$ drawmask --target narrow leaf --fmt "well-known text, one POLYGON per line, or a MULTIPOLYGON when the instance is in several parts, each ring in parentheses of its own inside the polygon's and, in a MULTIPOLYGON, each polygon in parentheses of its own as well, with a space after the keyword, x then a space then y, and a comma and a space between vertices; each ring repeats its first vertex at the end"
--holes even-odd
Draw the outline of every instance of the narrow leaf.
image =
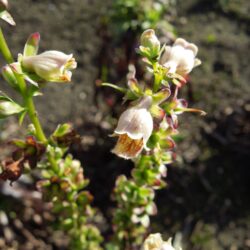
POLYGON ((20 112, 24 111, 24 108, 17 104, 17 103, 9 101, 0 101, 0 119, 2 119, 15 114, 19 114, 20 112))
POLYGON ((19 115, 19 125, 21 126, 27 113, 26 109, 25 111, 21 112, 19 115))
POLYGON ((115 89, 123 93, 126 93, 127 90, 126 89, 110 83, 103 83, 100 85, 105 86, 107 86, 115 89))
POLYGON ((128 84, 129 89, 134 93, 134 94, 139 95, 142 93, 142 90, 139 85, 137 80, 134 78, 130 79, 129 79, 127 84, 128 84))
POLYGON ((40 35, 37 31, 36 33, 31 34, 28 39, 25 45, 24 49, 23 54, 25 57, 28 56, 33 56, 37 54, 39 46, 40 39, 40 35))
POLYGON ((14 20, 10 14, 7 10, 4 10, 0 12, 0 18, 7 22, 8 23, 13 26, 17 25, 16 24, 14 20))
POLYGON ((153 95, 153 100, 155 104, 159 104, 165 101, 171 94, 170 88, 165 88, 161 90, 153 95))

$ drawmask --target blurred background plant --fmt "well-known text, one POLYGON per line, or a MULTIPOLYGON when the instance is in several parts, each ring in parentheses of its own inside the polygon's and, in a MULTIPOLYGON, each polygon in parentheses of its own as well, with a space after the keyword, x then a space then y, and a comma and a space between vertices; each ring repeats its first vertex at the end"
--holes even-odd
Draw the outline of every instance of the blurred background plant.
POLYGON ((169 31, 173 32, 174 30, 173 26, 168 22, 168 18, 170 18, 170 14, 173 12, 173 8, 175 4, 175 0, 158 0, 154 1, 150 0, 141 1, 137 0, 118 0, 113 2, 112 7, 110 11, 110 22, 114 27, 116 35, 116 38, 121 36, 121 34, 125 33, 130 30, 138 34, 145 30, 150 28, 155 29, 160 29, 165 32, 169 31))

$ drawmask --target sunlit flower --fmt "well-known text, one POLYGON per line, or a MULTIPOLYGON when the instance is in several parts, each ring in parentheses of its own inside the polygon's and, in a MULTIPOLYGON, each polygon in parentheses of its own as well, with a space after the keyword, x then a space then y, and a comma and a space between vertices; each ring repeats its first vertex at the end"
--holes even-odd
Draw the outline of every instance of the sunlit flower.
POLYGON ((142 248, 142 250, 181 250, 181 248, 179 247, 173 247, 171 241, 172 243, 172 239, 170 238, 169 237, 168 241, 163 241, 160 233, 155 233, 157 234, 150 234, 144 242, 142 248))
POLYGON ((36 73, 38 76, 47 81, 52 82, 69 82, 71 79, 72 74, 71 70, 76 68, 77 64, 72 54, 68 55, 64 54, 63 52, 50 50, 52 51, 47 51, 40 54, 39 55, 23 57, 22 61, 22 65, 27 71, 36 73))
POLYGON ((187 42, 187 41, 181 38, 178 38, 175 42, 172 47, 167 45, 161 59, 161 64, 170 70, 167 73, 172 74, 176 73, 181 75, 185 75, 191 72, 194 67, 199 65, 201 63, 199 59, 196 58, 197 52, 198 52, 198 48, 195 44, 187 42))
POLYGON ((142 250, 161 250, 161 248, 164 242, 163 241, 160 233, 155 233, 157 234, 150 234, 144 242, 143 247, 142 245, 142 250))
POLYGON ((146 148, 146 144, 153 130, 153 119, 148 109, 151 105, 152 99, 151 97, 145 97, 137 106, 130 108, 124 112, 122 114, 119 119, 117 127, 114 132, 114 136, 118 136, 118 140, 116 145, 112 152, 123 158, 128 159, 132 158, 137 157, 142 150, 146 148))

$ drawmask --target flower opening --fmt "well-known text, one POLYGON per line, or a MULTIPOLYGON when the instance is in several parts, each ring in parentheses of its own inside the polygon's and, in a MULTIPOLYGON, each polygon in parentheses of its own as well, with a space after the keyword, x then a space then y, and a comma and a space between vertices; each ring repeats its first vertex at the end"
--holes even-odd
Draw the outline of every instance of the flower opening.
POLYGON ((57 51, 47 51, 38 55, 25 57, 23 58, 22 63, 23 66, 27 71, 36 73, 38 76, 47 81, 52 82, 69 82, 71 79, 72 73, 70 70, 77 68, 77 64, 72 54, 68 55, 64 54, 63 52, 57 51))
POLYGON ((195 44, 187 42, 187 41, 181 38, 178 38, 175 42, 172 47, 168 46, 165 47, 165 50, 161 59, 161 64, 167 68, 169 69, 167 74, 172 74, 176 73, 181 75, 185 75, 191 72, 193 68, 197 66, 201 63, 199 59, 195 58, 198 52, 198 48, 195 44))
POLYGON ((128 159, 134 158, 138 156, 143 149, 143 147, 147 149, 146 144, 153 131, 153 119, 148 109, 151 105, 152 99, 151 97, 145 97, 137 106, 130 108, 122 113, 119 119, 117 127, 114 132, 114 136, 118 136, 118 140, 116 145, 112 152, 123 158, 128 159))

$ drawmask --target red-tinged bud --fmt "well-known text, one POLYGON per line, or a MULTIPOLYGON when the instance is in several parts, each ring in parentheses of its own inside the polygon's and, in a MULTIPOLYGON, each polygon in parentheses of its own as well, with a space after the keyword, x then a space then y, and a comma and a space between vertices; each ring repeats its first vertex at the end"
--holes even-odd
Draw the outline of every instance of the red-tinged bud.
POLYGON ((8 65, 7 65, 3 67, 2 70, 2 74, 7 83, 13 88, 16 89, 18 88, 18 84, 15 76, 10 66, 8 65))
POLYGON ((36 33, 31 34, 28 39, 25 45, 23 55, 24 57, 31 56, 35 56, 37 54, 39 46, 40 39, 40 35, 37 31, 36 33))
POLYGON ((155 34, 155 31, 151 29, 147 29, 149 30, 144 31, 141 36, 141 44, 140 49, 141 53, 146 55, 147 54, 149 58, 154 58, 158 57, 158 56, 160 52, 160 42, 155 34))

